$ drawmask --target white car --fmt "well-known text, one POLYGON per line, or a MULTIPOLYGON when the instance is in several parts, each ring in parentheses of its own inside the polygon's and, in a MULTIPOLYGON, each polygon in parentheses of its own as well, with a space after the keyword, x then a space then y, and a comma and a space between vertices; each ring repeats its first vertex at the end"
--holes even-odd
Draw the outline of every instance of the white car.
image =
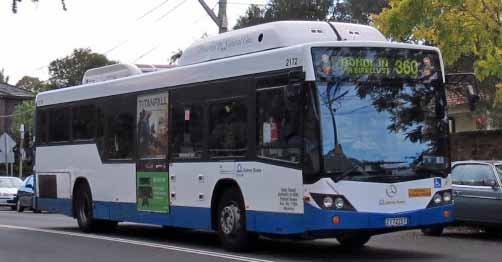
POLYGON ((23 181, 20 179, 16 177, 12 177, 0 176, 0 206, 10 206, 12 210, 16 210, 16 195, 19 187, 22 185, 23 181))

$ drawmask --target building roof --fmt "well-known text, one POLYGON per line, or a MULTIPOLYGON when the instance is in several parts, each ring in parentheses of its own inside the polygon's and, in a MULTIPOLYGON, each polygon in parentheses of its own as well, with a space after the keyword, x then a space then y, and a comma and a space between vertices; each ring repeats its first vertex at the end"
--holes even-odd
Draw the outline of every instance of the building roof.
POLYGON ((31 92, 5 83, 0 83, 0 97, 7 97, 23 99, 31 99, 35 97, 35 96, 36 95, 31 92))

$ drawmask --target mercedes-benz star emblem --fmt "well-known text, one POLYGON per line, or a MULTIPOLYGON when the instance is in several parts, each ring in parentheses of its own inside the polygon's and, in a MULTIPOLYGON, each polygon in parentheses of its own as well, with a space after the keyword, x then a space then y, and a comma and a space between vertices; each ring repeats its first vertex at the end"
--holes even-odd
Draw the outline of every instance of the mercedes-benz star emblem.
POLYGON ((397 190, 398 191, 396 186, 394 185, 389 185, 386 190, 386 193, 388 197, 392 198, 397 194, 397 190))

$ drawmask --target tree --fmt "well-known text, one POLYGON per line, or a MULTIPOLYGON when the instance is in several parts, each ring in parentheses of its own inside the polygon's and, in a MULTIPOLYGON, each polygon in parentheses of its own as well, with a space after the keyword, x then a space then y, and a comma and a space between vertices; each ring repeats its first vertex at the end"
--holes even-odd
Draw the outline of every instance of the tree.
POLYGON ((0 83, 3 83, 8 84, 9 78, 10 77, 5 75, 5 70, 2 68, 0 71, 0 83))
POLYGON ((38 78, 29 76, 24 76, 16 83, 16 87, 24 89, 29 91, 35 94, 45 91, 50 90, 56 88, 47 82, 46 81, 42 81, 38 78))
POLYGON ((367 25, 372 23, 371 15, 375 14, 379 14, 384 8, 388 6, 390 0, 337 0, 332 12, 330 20, 342 22, 346 22, 362 24, 367 24, 367 25))
POLYGON ((426 0, 419 1, 413 0, 390 0, 390 7, 386 9, 379 15, 373 17, 378 28, 386 35, 394 40, 428 44, 438 46, 441 50, 447 70, 451 72, 475 72, 477 78, 481 81, 481 91, 485 98, 474 113, 483 115, 489 114, 493 120, 502 120, 502 2, 498 0, 426 0))
POLYGON ((117 63, 114 61, 108 60, 105 55, 94 53, 89 49, 74 49, 72 54, 63 58, 52 61, 49 66, 49 83, 57 88, 61 88, 78 85, 82 84, 82 78, 85 72, 90 69, 112 64, 117 63))
POLYGON ((304 0, 300 1, 280 0, 271 0, 268 5, 262 8, 257 5, 251 5, 246 12, 246 14, 238 19, 234 29, 238 29, 263 23, 282 20, 326 20, 330 10, 333 6, 334 2, 331 0, 304 0))
MULTIPOLYGON (((18 2, 22 2, 22 0, 12 0, 12 11, 13 13, 17 13, 18 9, 17 6, 18 2)), ((67 11, 65 0, 61 0, 62 8, 65 11, 67 11)), ((31 0, 31 2, 37 2, 38 4, 39 0, 31 0)))
POLYGON ((502 2, 498 0, 424 0, 420 1, 412 0, 390 0, 390 7, 374 17, 376 24, 381 31, 389 37, 395 40, 413 42, 425 41, 430 44, 438 46, 442 52, 445 63, 451 65, 466 56, 474 56, 474 69, 478 78, 483 79, 492 76, 502 78, 502 2))

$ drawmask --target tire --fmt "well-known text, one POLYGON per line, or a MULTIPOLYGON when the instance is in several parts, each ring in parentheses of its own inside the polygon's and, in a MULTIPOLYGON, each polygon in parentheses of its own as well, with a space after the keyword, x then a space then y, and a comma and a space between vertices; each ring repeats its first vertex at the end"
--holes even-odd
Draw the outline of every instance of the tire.
POLYGON ((502 234, 502 228, 498 227, 485 227, 484 229, 486 233, 490 235, 497 236, 502 234))
POLYGON ((19 198, 16 202, 16 206, 14 207, 10 207, 14 209, 12 210, 15 210, 20 213, 24 211, 24 208, 21 203, 20 199, 19 198))
POLYGON ((16 211, 17 209, 17 203, 16 206, 10 206, 10 207, 12 211, 16 211))
POLYGON ((348 249, 352 250, 355 249, 359 249, 365 246, 366 243, 370 240, 371 236, 372 235, 361 233, 352 233, 354 234, 349 234, 341 236, 336 237, 337 240, 344 249, 348 249))
POLYGON ((92 203, 92 199, 90 190, 87 185, 80 185, 77 190, 75 198, 75 213, 80 230, 86 233, 90 233, 97 230, 97 224, 93 216, 92 203))
POLYGON ((430 227, 422 228, 421 230, 424 235, 429 236, 439 237, 443 233, 444 227, 442 226, 432 226, 430 227))
POLYGON ((246 230, 246 222, 245 211, 242 196, 239 190, 235 188, 231 188, 224 192, 218 203, 217 214, 217 229, 220 240, 224 248, 230 251, 248 251, 252 249, 257 238, 256 234, 251 233, 246 230))

